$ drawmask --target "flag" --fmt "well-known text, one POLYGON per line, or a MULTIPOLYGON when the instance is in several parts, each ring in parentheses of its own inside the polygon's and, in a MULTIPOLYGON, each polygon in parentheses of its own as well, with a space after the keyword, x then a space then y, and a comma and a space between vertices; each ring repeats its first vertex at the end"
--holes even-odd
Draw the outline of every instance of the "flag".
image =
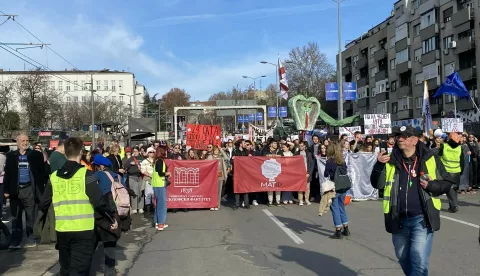
POLYGON ((279 69, 280 88, 280 95, 283 99, 287 100, 288 98, 288 83, 287 81, 285 68, 281 63, 280 58, 278 59, 279 69))
POLYGON ((429 135, 429 131, 433 129, 432 117, 431 115, 429 99, 428 85, 426 79, 424 82, 424 88, 423 105, 422 109, 423 125, 423 129, 424 135, 428 137, 429 135))
POLYGON ((432 97, 436 98, 444 94, 454 96, 458 98, 470 98, 470 94, 469 92, 460 78, 457 72, 455 72, 448 76, 447 76, 446 80, 432 97))

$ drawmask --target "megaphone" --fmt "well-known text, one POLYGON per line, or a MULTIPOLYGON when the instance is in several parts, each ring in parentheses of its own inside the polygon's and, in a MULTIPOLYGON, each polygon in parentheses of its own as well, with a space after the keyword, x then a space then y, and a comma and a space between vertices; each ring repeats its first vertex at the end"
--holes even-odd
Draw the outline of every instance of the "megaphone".
POLYGON ((444 134, 442 130, 440 129, 436 129, 434 132, 434 136, 437 137, 442 137, 443 133, 444 134))

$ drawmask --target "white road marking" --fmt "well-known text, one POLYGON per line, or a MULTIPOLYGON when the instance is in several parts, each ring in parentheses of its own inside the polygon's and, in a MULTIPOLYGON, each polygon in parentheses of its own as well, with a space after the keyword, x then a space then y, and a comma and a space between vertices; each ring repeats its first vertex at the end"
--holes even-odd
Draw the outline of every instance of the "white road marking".
POLYGON ((453 221, 459 223, 469 226, 479 229, 480 229, 480 226, 475 224, 471 223, 461 220, 457 219, 442 215, 440 215, 440 217, 445 219, 453 221))
POLYGON ((294 232, 287 227, 279 220, 268 210, 267 209, 263 209, 263 211, 273 222, 279 226, 281 230, 282 230, 297 244, 303 244, 304 242, 301 238, 297 236, 294 232))

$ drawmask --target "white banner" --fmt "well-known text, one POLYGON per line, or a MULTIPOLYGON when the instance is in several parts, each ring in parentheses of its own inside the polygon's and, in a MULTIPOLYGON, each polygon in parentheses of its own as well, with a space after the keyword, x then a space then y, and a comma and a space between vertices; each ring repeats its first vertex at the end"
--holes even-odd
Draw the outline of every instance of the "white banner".
MULTIPOLYGON (((377 159, 377 155, 372 153, 346 153, 345 158, 349 175, 352 182, 352 187, 349 193, 351 196, 352 200, 374 200, 378 199, 378 190, 373 188, 370 182, 370 176, 377 159)), ((317 162, 320 186, 326 179, 324 174, 326 159, 317 157, 317 162)))
POLYGON ((445 132, 463 132, 463 122, 461 118, 442 118, 441 121, 442 131, 445 132))
POLYGON ((339 132, 340 136, 344 134, 346 134, 348 138, 349 141, 352 141, 354 138, 354 133, 358 131, 359 132, 361 132, 361 126, 353 126, 351 127, 339 127, 339 132))
POLYGON ((392 133, 392 131, 391 114, 388 113, 384 114, 364 114, 364 122, 365 134, 367 135, 384 134, 388 134, 392 133))

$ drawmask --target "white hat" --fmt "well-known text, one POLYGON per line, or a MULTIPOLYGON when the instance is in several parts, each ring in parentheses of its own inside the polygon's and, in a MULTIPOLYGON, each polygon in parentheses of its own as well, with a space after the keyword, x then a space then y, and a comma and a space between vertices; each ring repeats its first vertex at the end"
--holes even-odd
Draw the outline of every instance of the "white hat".
POLYGON ((147 149, 147 153, 153 152, 154 154, 155 152, 155 151, 154 147, 150 147, 147 149))
POLYGON ((441 137, 443 133, 444 132, 440 129, 436 129, 434 132, 434 136, 437 137, 441 137))

